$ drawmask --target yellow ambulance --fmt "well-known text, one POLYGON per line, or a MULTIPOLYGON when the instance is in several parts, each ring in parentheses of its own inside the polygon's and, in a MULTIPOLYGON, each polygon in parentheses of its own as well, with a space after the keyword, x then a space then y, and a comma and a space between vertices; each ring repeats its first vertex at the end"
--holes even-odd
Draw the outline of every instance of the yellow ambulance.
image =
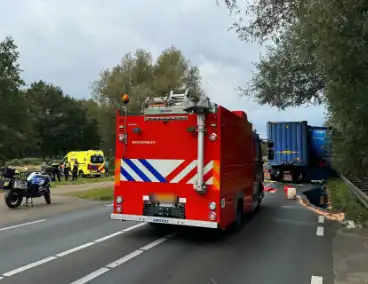
POLYGON ((79 165, 78 170, 78 176, 93 176, 97 177, 105 174, 105 160, 103 151, 99 150, 89 150, 85 151, 72 151, 68 153, 63 159, 62 163, 67 161, 70 165, 72 170, 75 160, 77 160, 79 165))

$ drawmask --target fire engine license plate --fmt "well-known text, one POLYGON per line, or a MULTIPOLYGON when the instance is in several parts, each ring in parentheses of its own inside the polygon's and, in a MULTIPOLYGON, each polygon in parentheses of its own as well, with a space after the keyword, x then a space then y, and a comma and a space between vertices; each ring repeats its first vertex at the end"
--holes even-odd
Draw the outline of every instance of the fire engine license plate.
POLYGON ((160 202, 160 203, 167 204, 172 204, 175 199, 175 196, 171 194, 156 194, 155 196, 156 200, 160 202))
POLYGON ((287 181, 292 181, 292 175, 290 174, 284 174, 284 180, 287 181))

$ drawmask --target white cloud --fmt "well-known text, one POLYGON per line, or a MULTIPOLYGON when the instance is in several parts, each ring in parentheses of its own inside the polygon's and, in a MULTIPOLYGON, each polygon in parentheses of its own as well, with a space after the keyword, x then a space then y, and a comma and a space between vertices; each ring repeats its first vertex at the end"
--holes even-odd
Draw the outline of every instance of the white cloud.
POLYGON ((258 131, 264 136, 267 121, 294 120, 307 120, 312 124, 321 124, 324 119, 322 108, 313 107, 293 109, 281 112, 266 106, 260 106, 245 98, 240 98, 235 90, 236 86, 243 86, 249 81, 254 70, 252 63, 257 61, 262 50, 258 45, 240 42, 234 33, 227 30, 231 23, 231 19, 224 5, 216 6, 214 0, 177 0, 173 1, 163 0, 111 0, 107 1, 91 0, 66 0, 62 1, 50 0, 5 0, 0 2, 0 10, 5 12, 0 19, 0 39, 7 35, 12 35, 20 47, 21 58, 20 62, 27 82, 43 79, 59 85, 68 93, 76 97, 89 97, 89 83, 97 78, 100 71, 117 63, 125 53, 142 47, 157 56, 164 48, 174 45, 181 49, 188 58, 200 67, 205 91, 212 99, 230 109, 244 110, 258 131))

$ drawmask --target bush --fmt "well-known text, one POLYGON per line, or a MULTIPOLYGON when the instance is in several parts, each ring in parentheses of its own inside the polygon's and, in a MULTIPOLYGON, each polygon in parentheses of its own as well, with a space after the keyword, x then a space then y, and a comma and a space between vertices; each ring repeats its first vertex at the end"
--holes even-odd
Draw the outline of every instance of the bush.
POLYGON ((367 224, 368 218, 368 210, 350 191, 340 178, 334 178, 329 180, 327 185, 330 202, 333 210, 345 212, 345 220, 352 220, 358 223, 363 225, 367 224))
POLYGON ((94 200, 107 201, 113 200, 113 198, 114 192, 112 187, 106 187, 102 188, 98 188, 92 189, 85 191, 69 193, 68 195, 74 196, 76 197, 94 200))
POLYGON ((42 163, 42 159, 38 158, 23 158, 21 159, 13 159, 6 162, 6 165, 13 166, 18 166, 35 165, 40 165, 42 163))

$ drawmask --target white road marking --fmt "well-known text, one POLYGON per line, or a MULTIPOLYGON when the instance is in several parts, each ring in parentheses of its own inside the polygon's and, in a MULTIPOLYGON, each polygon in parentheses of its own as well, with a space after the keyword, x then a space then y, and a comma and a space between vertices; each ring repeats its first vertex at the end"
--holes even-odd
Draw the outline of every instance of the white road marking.
POLYGON ((146 251, 153 248, 154 247, 162 243, 168 239, 167 237, 162 237, 164 238, 161 238, 155 241, 150 243, 151 244, 148 244, 141 248, 141 250, 146 251))
POLYGON ((139 223, 139 224, 129 227, 121 231, 123 232, 127 232, 133 230, 142 226, 146 224, 147 223, 139 223))
POLYGON ((83 284, 88 282, 109 271, 109 269, 107 268, 102 268, 100 269, 95 271, 76 281, 70 284, 83 284))
POLYGON ((317 228, 316 235, 319 236, 324 236, 324 227, 318 226, 317 228))
POLYGON ((142 254, 152 248, 168 240, 176 234, 171 234, 156 240, 130 253, 113 262, 108 264, 104 267, 97 270, 89 274, 82 278, 71 283, 72 284, 83 284, 88 282, 92 280, 109 271, 109 270, 117 267, 142 254))
POLYGON ((6 277, 14 275, 19 273, 37 266, 39 266, 46 263, 51 261, 57 258, 58 257, 52 256, 51 256, 32 263, 26 265, 16 269, 3 274, 3 276, 7 276, 6 277))
POLYGON ((106 207, 110 207, 114 205, 115 204, 109 204, 105 205, 106 207))
POLYGON ((323 224, 325 219, 325 217, 320 215, 318 217, 318 223, 323 224))
POLYGON ((97 243, 105 241, 114 237, 120 235, 124 233, 124 231, 119 231, 114 233, 113 233, 109 235, 105 236, 94 241, 93 242, 93 243, 97 243))
POLYGON ((64 256, 80 250, 93 245, 95 244, 94 242, 90 242, 85 244, 84 244, 74 248, 70 249, 58 254, 55 255, 58 257, 62 257, 64 256))
POLYGON ((45 220, 47 219, 42 219, 40 220, 34 221, 20 224, 7 227, 1 228, 0 227, 0 231, 3 231, 12 229, 25 226, 31 225, 43 222, 47 221, 45 220))
POLYGON ((106 264, 106 268, 115 268, 120 265, 126 262, 143 253, 145 251, 138 249, 127 255, 126 255, 119 259, 107 265, 106 264))
POLYGON ((317 276, 312 276, 311 280, 311 284, 323 284, 323 277, 317 276))
MULTIPOLYGON (((51 256, 32 263, 26 265, 21 267, 5 273, 0 276, 0 281, 2 276, 6 276, 6 277, 14 275, 29 269, 43 264, 59 258, 70 254, 75 252, 102 242, 122 234, 140 227, 144 225, 146 225, 146 223, 139 223, 139 224, 132 226, 120 231, 111 234, 91 242, 86 243, 81 245, 77 247, 72 248, 57 254, 55 256, 51 256)), ((89 280, 85 282, 75 282, 78 283, 85 283, 89 281, 89 280)), ((41 222, 43 220, 41 220, 37 222, 41 222)))

